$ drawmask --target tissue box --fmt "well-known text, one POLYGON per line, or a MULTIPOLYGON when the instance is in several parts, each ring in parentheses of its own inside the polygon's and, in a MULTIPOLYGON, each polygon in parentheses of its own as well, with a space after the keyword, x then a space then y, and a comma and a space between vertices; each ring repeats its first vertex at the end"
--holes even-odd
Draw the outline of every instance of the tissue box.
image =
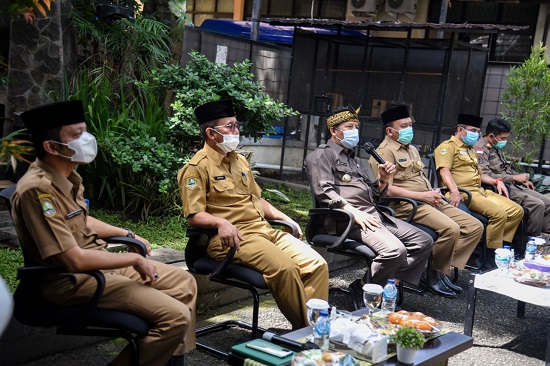
POLYGON ((353 357, 373 363, 379 363, 387 359, 388 337, 383 335, 372 333, 362 346, 360 351, 349 347, 344 343, 334 341, 330 341, 330 349, 332 350, 339 351, 351 354, 353 357))

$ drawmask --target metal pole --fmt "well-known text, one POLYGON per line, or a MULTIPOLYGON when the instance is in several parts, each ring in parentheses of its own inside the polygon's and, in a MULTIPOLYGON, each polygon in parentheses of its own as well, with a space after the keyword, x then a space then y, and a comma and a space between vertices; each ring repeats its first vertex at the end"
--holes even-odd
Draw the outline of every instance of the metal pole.
POLYGON ((261 6, 262 1, 260 0, 254 0, 253 3, 252 13, 251 40, 254 41, 258 41, 259 35, 259 23, 261 15, 261 6))
MULTIPOLYGON (((446 23, 446 20, 448 8, 448 0, 442 0, 439 19, 439 24, 443 24, 446 23)), ((440 31, 437 32, 437 38, 442 40, 444 32, 440 31)))

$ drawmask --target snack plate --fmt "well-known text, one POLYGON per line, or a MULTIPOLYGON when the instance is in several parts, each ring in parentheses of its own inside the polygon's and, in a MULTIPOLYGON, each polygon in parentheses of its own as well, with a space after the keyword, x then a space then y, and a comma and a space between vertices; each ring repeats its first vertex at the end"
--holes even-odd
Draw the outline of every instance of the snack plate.
MULTIPOLYGON (((385 319, 371 319, 367 317, 355 317, 355 321, 360 324, 365 324, 379 333, 385 335, 390 336, 394 335, 401 326, 397 324, 393 324, 385 319)), ((436 322, 436 326, 430 326, 433 328, 430 330, 419 330, 425 337, 431 337, 436 335, 441 332, 441 328, 438 322, 436 322)))
POLYGON ((532 279, 521 277, 515 277, 516 282, 518 282, 524 284, 530 285, 538 287, 546 287, 550 285, 550 283, 547 281, 542 280, 532 279))
POLYGON ((545 287, 550 285, 550 278, 547 273, 534 269, 527 268, 527 269, 513 271, 512 273, 515 281, 524 284, 540 287, 545 287))
POLYGON ((539 259, 534 261, 530 260, 525 260, 523 263, 524 266, 531 269, 535 269, 540 271, 543 272, 550 272, 550 261, 539 259))

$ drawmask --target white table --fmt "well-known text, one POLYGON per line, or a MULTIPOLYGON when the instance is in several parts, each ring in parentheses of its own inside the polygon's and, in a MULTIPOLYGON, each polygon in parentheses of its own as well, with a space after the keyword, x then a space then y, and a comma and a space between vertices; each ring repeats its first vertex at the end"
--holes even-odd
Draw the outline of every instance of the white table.
MULTIPOLYGON (((500 270, 496 269, 483 274, 473 274, 470 276, 464 329, 464 335, 472 336, 477 294, 477 290, 482 290, 489 291, 507 296, 518 301, 517 310, 517 316, 523 318, 525 314, 525 307, 526 303, 544 307, 550 308, 550 287, 541 288, 527 285, 516 282, 513 278, 501 276, 498 271, 500 270)), ((546 365, 550 365, 550 330, 549 328, 546 356, 546 365)))

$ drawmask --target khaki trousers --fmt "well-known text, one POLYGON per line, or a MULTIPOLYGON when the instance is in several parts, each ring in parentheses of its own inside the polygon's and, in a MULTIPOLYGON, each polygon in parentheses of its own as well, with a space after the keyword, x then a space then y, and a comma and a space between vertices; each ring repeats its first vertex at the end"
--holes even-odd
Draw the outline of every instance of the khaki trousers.
POLYGON ((532 236, 537 236, 541 234, 541 232, 550 232, 550 197, 530 189, 522 189, 512 186, 510 190, 510 199, 529 210, 529 214, 527 218, 527 235, 532 236))
POLYGON ((519 205, 511 200, 492 191, 488 190, 472 192, 472 199, 468 208, 473 211, 478 213, 488 218, 489 222, 486 228, 486 237, 487 247, 492 249, 501 248, 503 244, 503 240, 508 242, 512 242, 516 230, 523 216, 523 208, 519 205))
MULTIPOLYGON (((103 271, 106 281, 105 291, 99 302, 98 307, 130 312, 141 317, 153 325, 148 335, 138 340, 140 364, 165 366, 171 356, 186 353, 195 348, 195 318, 197 290, 196 281, 190 273, 179 268, 161 263, 155 262, 159 278, 153 287, 149 286, 147 281, 142 280, 140 274, 131 267, 107 271, 103 271)), ((55 303, 69 305, 83 302, 91 297, 96 288, 96 281, 88 275, 82 274, 77 274, 66 278, 59 281, 66 281, 65 289, 45 296, 51 301, 57 297, 55 303)), ((116 365, 130 365, 131 355, 128 345, 111 364, 116 365)))
POLYGON ((413 284, 418 284, 428 258, 432 250, 433 240, 428 234, 403 221, 396 219, 395 224, 384 222, 382 226, 374 231, 369 230, 363 231, 357 226, 350 232, 349 237, 367 244, 377 255, 373 261, 371 268, 373 282, 384 286, 389 278, 395 278, 406 281, 413 284))
MULTIPOLYGON (((420 204, 412 221, 430 228, 436 232, 438 237, 433 246, 432 269, 448 275, 452 266, 459 269, 463 269, 472 253, 479 242, 483 233, 483 226, 481 222, 475 218, 461 210, 447 203, 445 203, 436 208, 428 204, 420 204)), ((410 212, 410 205, 400 205, 395 208, 396 216, 401 219, 405 219, 410 212)))
MULTIPOLYGON (((236 252, 234 259, 235 263, 242 264, 261 272, 280 310, 289 321, 293 329, 297 329, 308 326, 306 302, 313 297, 328 300, 328 266, 324 258, 306 243, 283 231, 274 229, 265 221, 235 225, 244 239, 240 244, 240 251, 236 252)), ((208 252, 211 257, 217 260, 223 260, 228 250, 222 248, 218 236, 214 236, 209 244, 208 252)))

